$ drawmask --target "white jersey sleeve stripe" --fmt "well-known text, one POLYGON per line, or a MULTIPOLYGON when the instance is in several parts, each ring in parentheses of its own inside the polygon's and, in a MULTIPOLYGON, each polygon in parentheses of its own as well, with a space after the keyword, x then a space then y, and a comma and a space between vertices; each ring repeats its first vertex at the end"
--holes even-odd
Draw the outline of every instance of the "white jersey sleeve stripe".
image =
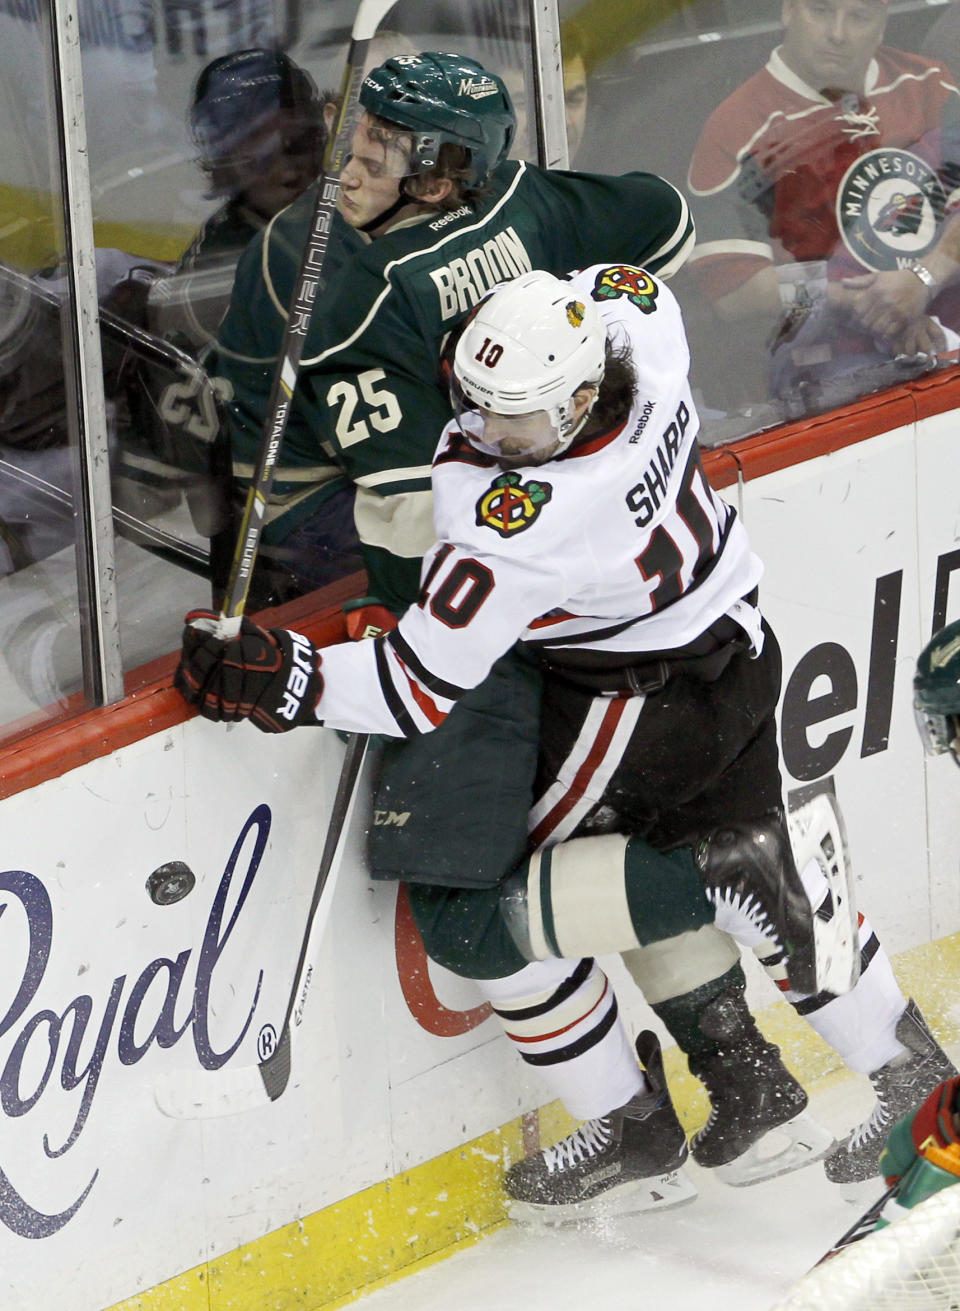
POLYGON ((374 639, 377 672, 384 700, 404 737, 418 736, 420 732, 393 682, 383 638, 374 639))

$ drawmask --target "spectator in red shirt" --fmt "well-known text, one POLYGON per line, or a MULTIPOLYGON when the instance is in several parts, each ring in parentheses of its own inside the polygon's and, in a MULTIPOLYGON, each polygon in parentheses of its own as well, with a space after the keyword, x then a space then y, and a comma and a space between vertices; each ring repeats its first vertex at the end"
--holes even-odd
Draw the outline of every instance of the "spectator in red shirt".
POLYGON ((718 317, 753 327, 761 356, 772 330, 780 329, 778 363, 788 354, 788 377, 795 380, 810 366, 839 368, 853 356, 888 360, 902 350, 933 352, 943 350, 948 340, 935 317, 915 315, 909 340, 902 338, 903 323, 858 317, 865 284, 844 280, 871 272, 899 269, 919 260, 934 246, 948 202, 941 175, 942 126, 960 111, 960 92, 945 65, 881 44, 888 11, 888 0, 783 0, 784 38, 763 67, 716 108, 700 134, 689 169, 688 187, 695 206, 699 241, 688 268, 718 317))

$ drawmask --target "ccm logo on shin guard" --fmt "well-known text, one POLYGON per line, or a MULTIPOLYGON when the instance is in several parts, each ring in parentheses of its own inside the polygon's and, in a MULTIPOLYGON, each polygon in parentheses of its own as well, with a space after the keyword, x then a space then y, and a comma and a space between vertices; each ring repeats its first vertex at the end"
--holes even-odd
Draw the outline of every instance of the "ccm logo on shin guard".
POLYGON ((278 707, 277 714, 293 722, 300 712, 303 697, 310 684, 311 677, 315 672, 313 660, 314 648, 310 642, 298 634, 290 632, 292 665, 288 677, 282 704, 278 707))
POLYGON ((373 813, 374 826, 385 826, 390 825, 398 827, 403 827, 410 817, 410 812, 398 812, 382 810, 375 810, 373 813))

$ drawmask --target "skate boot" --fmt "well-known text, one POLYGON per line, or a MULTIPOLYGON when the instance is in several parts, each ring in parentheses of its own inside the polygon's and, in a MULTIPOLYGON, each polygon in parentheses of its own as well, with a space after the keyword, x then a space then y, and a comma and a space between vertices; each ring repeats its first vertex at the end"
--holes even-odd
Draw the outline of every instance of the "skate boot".
POLYGON ((635 1043, 650 1086, 622 1107, 603 1117, 586 1121, 561 1142, 511 1166, 504 1179, 510 1217, 520 1222, 546 1224, 574 1222, 678 1205, 696 1198, 696 1189, 680 1169, 688 1154, 685 1134, 677 1118, 665 1082, 659 1042, 654 1033, 645 1030, 635 1043))
POLYGON ((809 996, 820 992, 817 974, 815 919, 793 858, 783 813, 777 810, 756 821, 731 823, 710 833, 696 848, 695 858, 703 880, 705 895, 715 908, 717 926, 739 939, 738 926, 746 926, 784 952, 791 989, 809 996))
POLYGON ((915 1002, 911 999, 896 1026, 896 1037, 908 1050, 870 1075, 877 1099, 870 1117, 852 1130, 824 1162, 827 1178, 836 1183, 847 1183, 865 1180, 877 1175, 880 1152, 894 1123, 909 1112, 915 1110, 938 1083, 957 1074, 957 1070, 935 1040, 915 1002))
POLYGON ((705 1007, 699 1019, 701 1031, 717 1043, 712 1050, 688 1055, 689 1070, 704 1082, 712 1106, 708 1122, 690 1141, 694 1160, 701 1166, 714 1169, 721 1180, 735 1186, 743 1186, 795 1170, 824 1156, 835 1144, 833 1136, 806 1113, 807 1093, 781 1062, 778 1048, 764 1039, 748 1009, 742 991, 732 988, 705 1007))

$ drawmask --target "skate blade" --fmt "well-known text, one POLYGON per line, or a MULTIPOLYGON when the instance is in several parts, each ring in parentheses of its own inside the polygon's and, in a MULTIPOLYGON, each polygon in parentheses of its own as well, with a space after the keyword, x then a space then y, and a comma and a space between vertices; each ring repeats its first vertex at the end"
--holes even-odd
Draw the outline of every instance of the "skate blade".
POLYGON ((746 1186, 799 1169, 823 1158, 836 1144, 835 1137, 806 1112, 802 1112, 791 1120, 769 1131, 737 1159, 714 1169, 715 1176, 723 1182, 734 1187, 746 1186))
POLYGON ((511 1220, 521 1225, 546 1226, 584 1223, 624 1215, 656 1210, 664 1210, 693 1201, 698 1195, 696 1187, 683 1170, 679 1169, 659 1176, 629 1181, 584 1202, 560 1204, 540 1204, 508 1199, 508 1214, 511 1220))

